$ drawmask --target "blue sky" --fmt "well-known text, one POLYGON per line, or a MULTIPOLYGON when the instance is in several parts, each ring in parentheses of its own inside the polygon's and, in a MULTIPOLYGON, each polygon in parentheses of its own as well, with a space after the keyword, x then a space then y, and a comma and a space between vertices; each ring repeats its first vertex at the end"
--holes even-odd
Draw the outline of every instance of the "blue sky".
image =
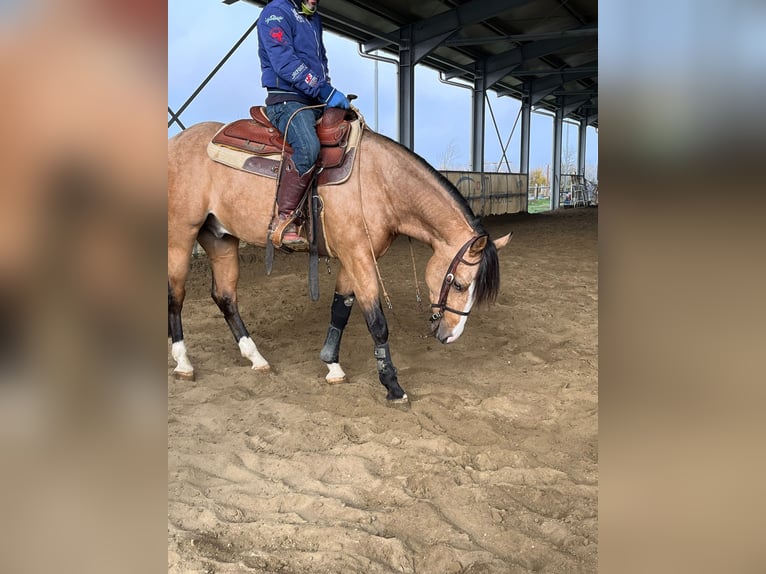
MULTIPOLYGON (((261 8, 244 2, 226 5, 218 0, 168 0, 168 104, 176 112, 258 17, 261 8)), ((417 66, 415 82, 415 151, 436 168, 470 169, 471 90, 443 84, 438 80, 438 73, 424 66, 417 66)), ((325 31, 325 41, 333 83, 339 90, 360 96, 355 102, 371 127, 396 140, 396 66, 386 63, 378 63, 378 122, 375 126, 375 63, 359 56, 356 43, 325 31)), ((183 113, 181 119, 185 126, 208 120, 226 122, 248 116, 249 106, 263 103, 266 91, 261 87, 256 35, 254 30, 183 113)), ((544 168, 552 163, 552 119, 547 115, 532 113, 529 169, 544 168)), ((507 141, 519 112, 520 102, 510 97, 499 98, 490 90, 489 99, 504 146, 507 141)), ((487 106, 485 136, 485 166, 493 171, 502 158, 502 148, 487 106)), ((586 170, 595 172, 598 160, 598 133, 591 126, 587 131, 586 170)), ((562 149, 576 159, 578 130, 576 126, 564 123, 562 149)), ((520 120, 513 133, 506 155, 514 172, 519 170, 520 120)), ((170 136, 180 131, 175 124, 167 131, 170 136)))

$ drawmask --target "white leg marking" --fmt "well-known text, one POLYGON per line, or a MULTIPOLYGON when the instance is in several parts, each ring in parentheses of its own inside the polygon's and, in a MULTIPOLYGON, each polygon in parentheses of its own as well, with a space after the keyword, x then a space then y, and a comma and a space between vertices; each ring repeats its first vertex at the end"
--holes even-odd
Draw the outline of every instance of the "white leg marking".
POLYGON ((327 366, 329 371, 326 377, 327 383, 336 383, 345 382, 346 378, 346 375, 339 363, 328 363, 327 366))
POLYGON ((238 343, 242 356, 248 359, 252 362, 252 369, 262 371, 269 370, 270 366, 269 364, 258 351, 254 341, 249 337, 242 337, 238 343))
POLYGON ((177 364, 176 368, 174 370, 175 373, 189 374, 193 373, 193 368, 188 358, 187 352, 184 341, 182 340, 172 344, 172 355, 177 364))
MULTIPOLYGON (((446 341, 447 344, 455 341, 461 336, 467 321, 468 317, 467 315, 459 317, 461 318, 450 336, 446 341)), ((474 302, 474 294, 475 286, 473 282, 469 285, 469 297, 466 306, 463 311, 467 313, 471 310, 474 302)))

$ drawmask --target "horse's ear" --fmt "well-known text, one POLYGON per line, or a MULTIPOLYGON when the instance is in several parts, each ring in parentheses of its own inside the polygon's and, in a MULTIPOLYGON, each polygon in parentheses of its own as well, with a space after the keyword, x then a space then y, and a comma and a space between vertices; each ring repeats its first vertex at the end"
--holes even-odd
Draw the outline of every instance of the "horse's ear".
POLYGON ((513 232, 510 233, 503 236, 493 240, 495 247, 499 250, 506 246, 510 241, 513 235, 513 232))
POLYGON ((469 254, 473 256, 477 256, 485 249, 487 244, 488 236, 484 235, 476 239, 471 246, 469 250, 469 254))

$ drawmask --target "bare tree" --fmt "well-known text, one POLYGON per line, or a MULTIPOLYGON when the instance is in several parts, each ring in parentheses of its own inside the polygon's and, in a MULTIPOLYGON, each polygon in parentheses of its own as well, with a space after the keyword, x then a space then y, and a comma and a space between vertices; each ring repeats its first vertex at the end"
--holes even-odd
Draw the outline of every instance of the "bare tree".
POLYGON ((447 146, 442 157, 442 160, 440 170, 450 170, 452 166, 457 155, 457 149, 453 139, 451 140, 447 146))
POLYGON ((598 164, 586 164, 585 169, 585 176, 587 180, 597 183, 598 179, 598 164))
POLYGON ((566 174, 573 175, 577 173, 577 163, 575 153, 572 149, 567 146, 562 154, 561 171, 562 174, 566 174))

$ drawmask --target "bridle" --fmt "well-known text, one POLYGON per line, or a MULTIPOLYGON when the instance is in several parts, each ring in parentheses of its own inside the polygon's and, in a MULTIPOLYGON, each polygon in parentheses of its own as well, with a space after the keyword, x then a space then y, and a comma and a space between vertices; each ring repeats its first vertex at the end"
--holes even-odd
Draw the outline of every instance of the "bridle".
POLYGON ((443 280, 439 297, 438 302, 434 304, 431 304, 431 308, 436 308, 439 310, 433 314, 430 319, 433 322, 437 321, 443 317, 445 311, 464 316, 468 316, 471 311, 460 311, 447 306, 447 301, 450 290, 454 284, 455 274, 458 266, 462 263, 466 265, 473 266, 478 265, 481 260, 471 263, 463 258, 464 253, 473 246, 475 242, 482 238, 488 237, 486 233, 469 239, 460 249, 452 260, 443 280))

